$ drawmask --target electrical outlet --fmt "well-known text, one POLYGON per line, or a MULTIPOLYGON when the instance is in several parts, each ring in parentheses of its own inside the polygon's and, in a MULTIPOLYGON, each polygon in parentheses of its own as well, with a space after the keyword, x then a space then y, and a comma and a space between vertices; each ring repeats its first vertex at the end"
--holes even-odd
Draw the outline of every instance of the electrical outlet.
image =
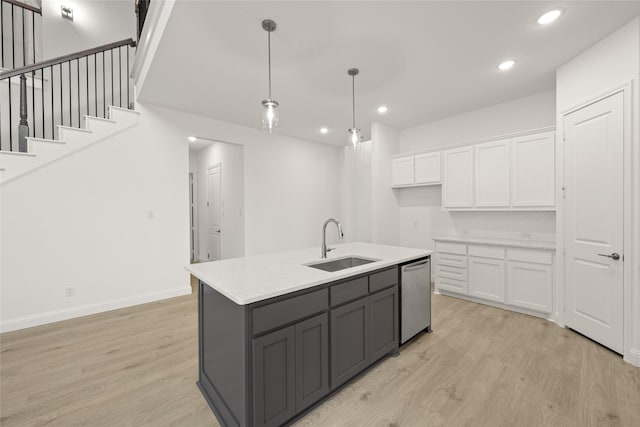
POLYGON ((521 232, 520 235, 522 239, 532 239, 532 232, 521 232))
POLYGON ((71 286, 65 288, 65 296, 67 297, 71 297, 75 295, 75 287, 71 286))

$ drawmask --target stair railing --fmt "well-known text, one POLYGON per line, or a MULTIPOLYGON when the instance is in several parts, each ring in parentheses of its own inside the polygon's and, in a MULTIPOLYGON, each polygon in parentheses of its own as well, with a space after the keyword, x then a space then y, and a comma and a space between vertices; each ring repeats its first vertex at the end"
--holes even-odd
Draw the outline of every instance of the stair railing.
POLYGON ((56 139, 58 135, 57 125, 82 128, 83 115, 107 118, 107 105, 132 108, 133 88, 130 76, 130 58, 135 51, 136 43, 130 38, 94 48, 2 72, 0 78, 0 150, 27 152, 27 137, 35 137, 47 139, 56 139), (19 98, 17 92, 11 90, 13 85, 19 85, 19 98), (30 82, 30 91, 27 87, 30 82))
POLYGON ((15 0, 0 0, 0 31, 1 35, 0 54, 0 67, 8 69, 35 63, 37 59, 36 48, 36 34, 42 34, 40 29, 42 12, 40 8, 15 0))

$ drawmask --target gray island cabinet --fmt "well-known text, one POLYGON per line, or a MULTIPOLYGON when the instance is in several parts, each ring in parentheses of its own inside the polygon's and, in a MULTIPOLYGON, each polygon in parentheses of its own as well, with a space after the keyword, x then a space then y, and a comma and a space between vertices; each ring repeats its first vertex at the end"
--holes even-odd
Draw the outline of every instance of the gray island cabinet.
POLYGON ((221 424, 227 426, 275 426, 286 425, 297 419, 350 380, 386 356, 398 353, 399 339, 399 267, 395 265, 244 305, 237 304, 201 280, 199 284, 199 378, 198 385, 221 424))

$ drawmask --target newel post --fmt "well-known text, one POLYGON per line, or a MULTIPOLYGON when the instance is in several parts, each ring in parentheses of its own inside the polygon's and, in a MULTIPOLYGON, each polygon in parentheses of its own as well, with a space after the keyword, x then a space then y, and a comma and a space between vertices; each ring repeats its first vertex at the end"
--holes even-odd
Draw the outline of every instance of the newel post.
POLYGON ((20 120, 18 132, 18 152, 27 152, 27 141, 26 139, 29 135, 29 129, 27 119, 27 97, 26 78, 23 73, 20 77, 20 120))

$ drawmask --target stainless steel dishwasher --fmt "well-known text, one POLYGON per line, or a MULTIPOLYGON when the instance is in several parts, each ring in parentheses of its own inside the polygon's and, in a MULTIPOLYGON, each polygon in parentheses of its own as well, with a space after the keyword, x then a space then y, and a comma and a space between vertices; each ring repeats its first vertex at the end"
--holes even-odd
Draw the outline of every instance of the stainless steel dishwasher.
POLYGON ((431 274, 430 257, 412 263, 406 264, 401 267, 401 286, 400 290, 401 294, 401 343, 402 345, 421 331, 431 332, 431 274))

